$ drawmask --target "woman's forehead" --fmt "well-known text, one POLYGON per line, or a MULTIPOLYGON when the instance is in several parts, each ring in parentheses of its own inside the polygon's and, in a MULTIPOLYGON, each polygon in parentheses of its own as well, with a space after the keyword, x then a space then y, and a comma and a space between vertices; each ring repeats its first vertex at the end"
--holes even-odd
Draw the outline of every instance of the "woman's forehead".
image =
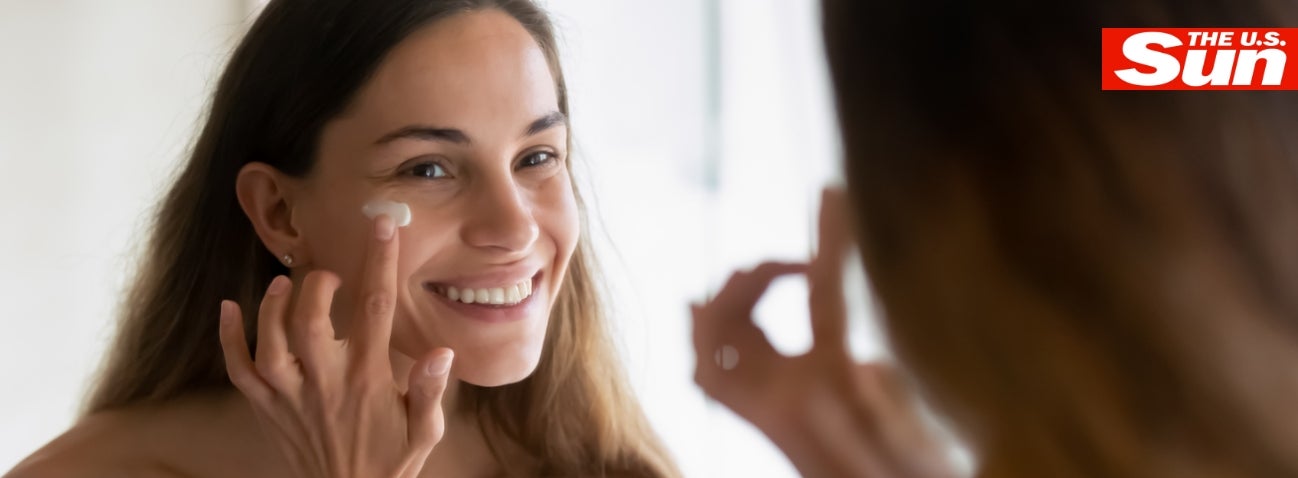
MULTIPOLYGON (((372 78, 359 92, 352 112, 380 122, 433 122, 441 124, 512 121, 529 122, 558 108, 554 80, 544 52, 526 29, 517 21, 504 12, 490 10, 455 15, 416 32, 396 46, 379 66, 372 78)), ((468 123, 453 126, 468 128, 468 123)))

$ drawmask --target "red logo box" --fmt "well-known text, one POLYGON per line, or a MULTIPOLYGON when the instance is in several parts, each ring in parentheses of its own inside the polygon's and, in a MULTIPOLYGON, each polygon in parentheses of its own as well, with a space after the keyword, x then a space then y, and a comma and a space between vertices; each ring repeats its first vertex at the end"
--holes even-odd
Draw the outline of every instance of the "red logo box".
POLYGON ((1298 47, 1298 28, 1259 29, 1211 28, 1149 29, 1133 28, 1102 28, 1102 90, 1298 90, 1298 66, 1289 61, 1298 47))

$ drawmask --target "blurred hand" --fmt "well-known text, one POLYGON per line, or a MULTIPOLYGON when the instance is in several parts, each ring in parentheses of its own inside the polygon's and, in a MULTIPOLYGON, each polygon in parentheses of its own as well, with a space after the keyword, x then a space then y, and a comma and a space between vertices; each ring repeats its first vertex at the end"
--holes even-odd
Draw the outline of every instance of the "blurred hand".
POLYGON ((397 290, 397 262, 398 240, 392 218, 379 215, 369 245, 358 310, 354 311, 354 334, 347 341, 336 340, 330 316, 332 298, 341 280, 333 273, 313 270, 304 280, 293 311, 289 311, 292 283, 286 276, 275 277, 268 289, 258 312, 258 343, 255 363, 250 357, 238 305, 231 301, 222 302, 220 338, 230 379, 251 403, 265 434, 279 446, 296 476, 306 478, 409 478, 417 476, 428 456, 444 433, 444 418, 441 404, 453 355, 449 349, 439 349, 417 362, 410 372, 408 392, 402 394, 393 378, 388 352, 397 290))
POLYGON ((859 364, 852 360, 847 343, 846 303, 842 293, 843 266, 852 243, 845 199, 841 192, 825 191, 819 218, 819 249, 811 264, 770 262, 733 274, 718 294, 705 305, 691 305, 694 319, 693 337, 696 355, 695 381, 709 395, 755 425, 789 456, 794 464, 805 477, 954 477, 944 450, 921 418, 913 394, 898 372, 883 363, 859 364), (809 305, 815 345, 805 355, 790 357, 778 353, 753 321, 753 309, 774 279, 787 274, 807 274, 810 291, 809 305))

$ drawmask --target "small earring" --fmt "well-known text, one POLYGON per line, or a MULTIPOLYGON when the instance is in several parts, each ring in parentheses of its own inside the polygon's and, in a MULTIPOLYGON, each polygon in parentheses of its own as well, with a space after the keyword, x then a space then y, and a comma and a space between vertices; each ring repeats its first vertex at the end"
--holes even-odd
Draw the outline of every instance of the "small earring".
POLYGON ((293 265, 294 261, 293 256, 290 254, 285 254, 281 259, 285 266, 291 267, 293 265))

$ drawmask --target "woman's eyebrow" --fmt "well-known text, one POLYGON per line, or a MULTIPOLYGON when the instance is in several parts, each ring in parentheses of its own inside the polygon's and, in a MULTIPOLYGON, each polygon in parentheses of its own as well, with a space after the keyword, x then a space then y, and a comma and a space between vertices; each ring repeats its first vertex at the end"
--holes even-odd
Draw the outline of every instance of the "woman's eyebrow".
MULTIPOLYGON (((452 128, 444 128, 425 125, 408 125, 387 134, 375 141, 374 145, 382 145, 400 139, 412 139, 426 141, 439 141, 460 144, 471 144, 471 140, 463 131, 452 128)), ((559 125, 566 125, 567 121, 566 115, 558 111, 553 111, 531 122, 524 132, 523 137, 532 136, 559 125)))
POLYGON ((567 124, 567 117, 561 112, 557 111, 553 111, 534 121, 529 125, 523 135, 525 137, 529 137, 556 126, 567 124))
POLYGON ((451 128, 441 128, 424 125, 409 125, 387 134, 375 141, 375 145, 382 145, 400 139, 413 139, 427 141, 441 141, 459 144, 467 144, 472 143, 467 135, 460 130, 451 128))

